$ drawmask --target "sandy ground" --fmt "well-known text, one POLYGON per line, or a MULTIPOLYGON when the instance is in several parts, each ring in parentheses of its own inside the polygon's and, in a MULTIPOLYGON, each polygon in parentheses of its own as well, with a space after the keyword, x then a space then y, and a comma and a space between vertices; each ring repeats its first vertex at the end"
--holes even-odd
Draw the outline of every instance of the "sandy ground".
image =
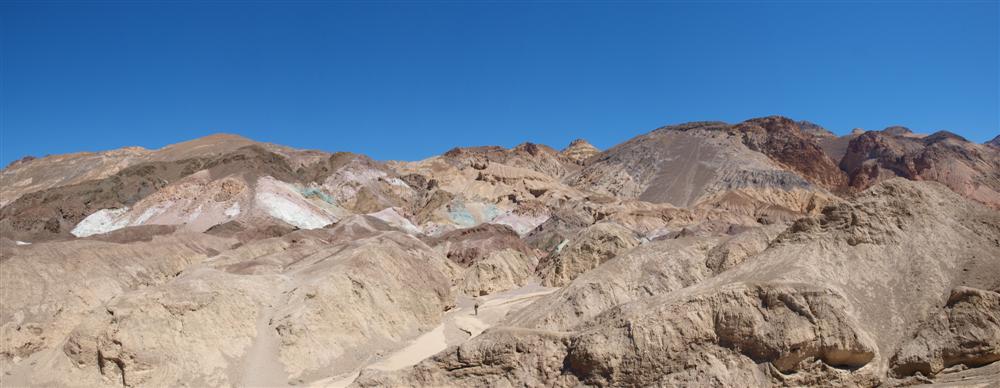
POLYGON ((500 321, 509 312, 526 306, 539 297, 550 293, 558 289, 539 286, 536 281, 523 287, 505 292, 480 297, 479 315, 474 314, 474 298, 462 295, 457 299, 455 308, 445 314, 441 325, 417 338, 407 346, 353 372, 321 380, 309 385, 313 387, 336 388, 347 387, 359 376, 361 369, 396 370, 411 366, 451 346, 457 345, 477 336, 500 321))
POLYGON ((913 387, 941 388, 955 388, 959 387, 968 388, 995 388, 1000 387, 1000 362, 996 362, 990 365, 971 369, 951 368, 956 370, 950 373, 943 372, 935 377, 935 383, 919 385, 913 387))
POLYGON ((444 323, 431 331, 419 337, 413 342, 406 347, 395 352, 377 362, 368 366, 368 368, 380 370, 396 370, 410 365, 414 365, 423 359, 429 356, 444 350, 447 346, 447 342, 444 333, 444 323))
POLYGON ((268 322, 273 314, 273 307, 269 307, 260 311, 256 325, 257 335, 245 359, 242 369, 241 387, 288 387, 288 375, 285 371, 283 363, 279 360, 280 340, 276 332, 268 326, 268 322))

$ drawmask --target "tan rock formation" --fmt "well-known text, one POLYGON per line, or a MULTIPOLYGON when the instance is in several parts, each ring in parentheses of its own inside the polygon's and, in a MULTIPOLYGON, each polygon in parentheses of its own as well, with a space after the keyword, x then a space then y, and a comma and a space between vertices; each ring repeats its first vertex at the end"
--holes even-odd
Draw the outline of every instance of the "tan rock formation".
POLYGON ((565 286, 581 274, 598 267, 606 261, 638 245, 639 241, 632 231, 614 223, 604 222, 585 228, 576 236, 572 239, 564 242, 557 246, 556 251, 540 261, 537 271, 543 285, 550 286, 565 286))
POLYGON ((585 140, 583 139, 575 139, 567 147, 560 152, 560 156, 577 164, 585 165, 589 159, 601 152, 600 150, 585 140))
POLYGON ((461 290, 465 293, 471 295, 485 295, 515 289, 528 283, 534 274, 534 269, 539 261, 533 256, 527 255, 520 251, 509 248, 489 253, 483 260, 477 261, 463 272, 462 277, 461 290))

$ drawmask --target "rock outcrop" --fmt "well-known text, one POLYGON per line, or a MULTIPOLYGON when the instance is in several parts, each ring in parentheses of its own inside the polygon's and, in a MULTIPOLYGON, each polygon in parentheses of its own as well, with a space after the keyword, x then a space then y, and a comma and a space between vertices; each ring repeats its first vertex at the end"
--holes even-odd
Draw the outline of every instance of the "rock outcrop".
POLYGON ((811 136, 817 139, 832 138, 837 136, 830 131, 823 127, 818 124, 809 121, 801 120, 794 123, 799 126, 801 132, 806 135, 811 136))
POLYGON ((168 282, 186 269, 235 244, 233 240, 198 234, 155 235, 148 241, 111 242, 91 240, 80 240, 4 247, 0 256, 1 275, 0 292, 3 296, 3 308, 0 314, 0 329, 3 335, 0 344, 0 358, 5 364, 13 360, 25 359, 42 350, 53 349, 64 340, 82 318, 93 311, 103 311, 103 306, 128 291, 143 287, 152 287, 168 282))
POLYGON ((913 180, 928 180, 940 182, 962 195, 995 208, 1000 208, 1000 150, 970 142, 958 136, 944 131, 927 136, 916 136, 907 131, 890 129, 885 131, 867 132, 852 140, 840 165, 850 178, 850 186, 857 190, 862 190, 880 181, 899 176, 913 180))
POLYGON ((847 183, 846 177, 833 160, 828 157, 810 135, 802 132, 797 123, 787 118, 776 116, 762 118, 749 120, 735 126, 732 130, 740 134, 745 145, 752 150, 760 152, 777 162, 798 173, 811 182, 832 191, 838 190, 847 183))
POLYGON ((510 248, 491 252, 483 260, 478 260, 463 272, 462 277, 461 290, 466 294, 475 296, 492 294, 498 292, 516 289, 527 284, 532 277, 534 269, 539 261, 533 256, 510 248))
POLYGON ((596 268, 606 261, 638 245, 639 241, 632 231, 614 223, 604 222, 585 228, 571 240, 565 240, 557 246, 556 251, 541 260, 537 270, 544 286, 565 286, 581 274, 592 269, 596 268))
POLYGON ((600 153, 601 151, 590 143, 583 139, 574 140, 565 148, 559 153, 560 157, 581 165, 585 165, 590 158, 600 153))
POLYGON ((924 376, 934 376, 946 368, 961 365, 967 367, 980 367, 1000 360, 1000 294, 994 291, 963 287, 958 287, 952 290, 945 306, 922 322, 910 340, 904 343, 891 360, 893 374, 900 377, 912 376, 919 373, 924 376))
POLYGON ((427 240, 428 244, 435 247, 449 259, 462 266, 468 267, 484 259, 492 253, 508 249, 517 251, 527 256, 536 256, 536 252, 525 244, 514 230, 508 226, 496 224, 482 224, 474 227, 451 231, 427 240))

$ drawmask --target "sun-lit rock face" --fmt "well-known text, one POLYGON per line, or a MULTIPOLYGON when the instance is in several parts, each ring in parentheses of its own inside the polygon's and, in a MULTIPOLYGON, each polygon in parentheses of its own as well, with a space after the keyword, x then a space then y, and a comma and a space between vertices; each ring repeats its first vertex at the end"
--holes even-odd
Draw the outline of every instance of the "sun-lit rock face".
POLYGON ((663 127, 603 151, 580 139, 560 151, 540 144, 456 148, 427 160, 379 162, 360 154, 301 150, 220 134, 153 150, 137 148, 21 159, 0 172, 0 373, 4 386, 717 386, 891 386, 930 383, 986 384, 999 380, 1000 222, 996 199, 1000 149, 943 132, 925 136, 897 126, 838 137, 816 124, 774 116, 736 123, 698 122, 663 127))
POLYGON ((634 232, 614 223, 602 222, 588 227, 582 230, 575 236, 557 246, 556 250, 540 263, 537 270, 544 286, 564 286, 569 284, 580 275, 599 266, 605 262, 639 245, 639 241, 634 232))

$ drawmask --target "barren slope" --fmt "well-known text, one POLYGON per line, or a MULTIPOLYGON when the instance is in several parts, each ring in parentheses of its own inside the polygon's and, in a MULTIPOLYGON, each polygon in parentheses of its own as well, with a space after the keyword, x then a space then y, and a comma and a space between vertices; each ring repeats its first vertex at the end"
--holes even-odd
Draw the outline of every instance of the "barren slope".
POLYGON ((844 182, 843 175, 810 136, 801 133, 796 123, 782 117, 769 117, 747 121, 734 126, 719 122, 703 122, 664 127, 621 144, 597 156, 580 172, 568 179, 572 186, 605 194, 657 203, 664 202, 683 207, 690 207, 726 191, 743 189, 747 190, 822 191, 838 189, 844 182))

